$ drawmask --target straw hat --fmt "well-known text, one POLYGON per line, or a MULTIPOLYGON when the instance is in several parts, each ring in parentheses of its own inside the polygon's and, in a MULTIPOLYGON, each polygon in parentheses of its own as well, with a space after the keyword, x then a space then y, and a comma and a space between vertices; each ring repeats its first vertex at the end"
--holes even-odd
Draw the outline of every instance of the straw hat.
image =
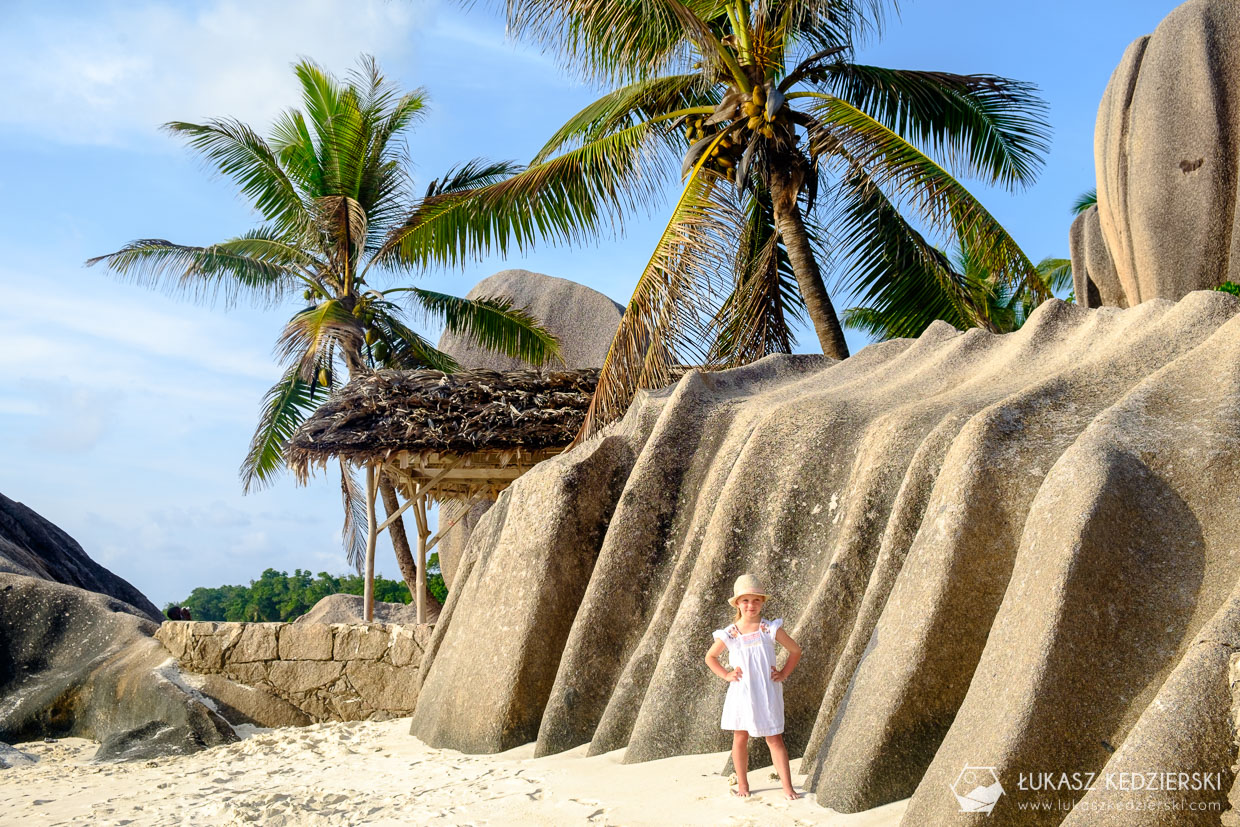
POLYGON ((728 601, 731 606, 736 607, 738 599, 745 595, 757 595, 769 600, 771 595, 764 590, 760 581, 754 575, 748 574, 743 574, 734 582, 734 596, 728 601))

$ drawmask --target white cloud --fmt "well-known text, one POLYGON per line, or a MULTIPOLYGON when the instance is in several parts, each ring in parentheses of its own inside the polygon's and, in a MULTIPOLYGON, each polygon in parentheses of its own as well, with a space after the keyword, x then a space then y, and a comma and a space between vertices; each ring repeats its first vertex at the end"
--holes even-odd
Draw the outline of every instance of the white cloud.
POLYGON ((269 349, 278 327, 258 331, 217 310, 177 303, 140 289, 113 285, 89 294, 65 291, 49 302, 45 292, 24 286, 19 275, 0 270, 0 283, 6 284, 7 302, 0 310, 0 322, 5 332, 5 348, 0 353, 0 366, 7 362, 15 373, 25 369, 45 375, 50 364, 61 370, 83 369, 77 378, 90 385, 113 384, 125 375, 107 367, 119 353, 137 354, 149 359, 171 360, 188 373, 204 370, 238 378, 272 380, 279 375, 269 349), (102 350, 110 351, 108 360, 100 359, 102 350))
POLYGON ((11 14, 0 33, 0 66, 6 78, 5 105, 0 108, 0 124, 26 129, 61 142, 133 146, 158 142, 158 126, 171 120, 196 120, 223 115, 239 118, 263 130, 273 117, 299 97, 290 64, 302 57, 310 57, 338 75, 355 65, 360 53, 382 54, 408 46, 416 18, 427 16, 424 3, 375 0, 222 0, 174 8, 157 2, 123 3, 116 1, 51 10, 42 4, 30 4, 24 14, 11 14))

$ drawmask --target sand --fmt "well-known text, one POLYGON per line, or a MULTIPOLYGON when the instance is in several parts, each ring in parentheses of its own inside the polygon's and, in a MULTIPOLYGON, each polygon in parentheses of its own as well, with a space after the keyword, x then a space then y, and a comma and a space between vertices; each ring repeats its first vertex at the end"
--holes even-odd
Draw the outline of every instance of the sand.
POLYGON ((732 798, 719 771, 726 759, 724 753, 677 757, 636 765, 621 765, 621 752, 586 758, 584 746, 560 755, 534 759, 532 743, 499 755, 478 756, 431 748, 408 734, 409 719, 391 721, 322 724, 309 727, 247 731, 243 741, 182 757, 124 763, 90 763, 96 743, 74 738, 17 745, 38 762, 0 770, 0 824, 185 825, 351 825, 355 824, 492 825, 831 825, 835 827, 873 827, 897 824, 907 802, 899 802, 856 815, 840 815, 819 806, 810 798, 787 802, 769 768, 749 774, 754 796, 747 800, 732 798))

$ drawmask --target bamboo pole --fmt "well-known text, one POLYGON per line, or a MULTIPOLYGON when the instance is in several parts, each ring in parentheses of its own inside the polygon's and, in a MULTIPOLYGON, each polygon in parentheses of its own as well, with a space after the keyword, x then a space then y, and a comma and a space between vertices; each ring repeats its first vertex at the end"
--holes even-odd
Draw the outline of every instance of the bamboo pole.
POLYGON ((426 504, 427 495, 419 491, 416 497, 415 513, 418 531, 416 581, 415 591, 416 603, 416 616, 418 624, 426 623, 426 553, 429 530, 427 525, 426 504))
MULTIPOLYGON (((428 493, 448 472, 452 470, 464 459, 462 455, 443 468, 424 485, 419 484, 417 489, 428 493)), ((413 504, 414 499, 410 498, 403 504, 378 527, 377 533, 381 533, 387 528, 413 504)))
POLYGON ((364 621, 368 623, 373 621, 374 603, 374 569, 376 544, 378 533, 375 507, 376 495, 376 480, 375 467, 373 463, 368 463, 366 474, 366 505, 368 530, 366 551, 364 593, 364 621))

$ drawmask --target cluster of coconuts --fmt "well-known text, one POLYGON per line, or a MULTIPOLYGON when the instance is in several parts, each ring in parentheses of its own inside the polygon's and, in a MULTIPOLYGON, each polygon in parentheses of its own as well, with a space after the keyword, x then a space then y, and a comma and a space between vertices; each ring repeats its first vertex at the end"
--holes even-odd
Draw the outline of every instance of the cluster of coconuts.
MULTIPOLYGON (((375 315, 373 311, 363 303, 359 303, 354 307, 353 314, 358 321, 365 330, 364 337, 365 344, 369 347, 374 360, 380 364, 385 363, 391 354, 390 346, 373 325, 375 315)), ((315 381, 319 386, 327 388, 331 387, 333 376, 331 367, 320 367, 315 376, 315 381)), ((306 301, 313 302, 326 297, 326 293, 314 287, 305 289, 303 296, 306 301)))
POLYGON ((690 145, 718 132, 724 120, 743 120, 744 126, 739 130, 731 129, 713 147, 706 163, 710 168, 735 183, 738 166, 746 149, 759 135, 768 139, 774 138, 776 121, 783 115, 785 97, 782 92, 768 85, 756 84, 748 95, 734 87, 725 95, 712 116, 694 118, 687 121, 685 135, 690 145))

